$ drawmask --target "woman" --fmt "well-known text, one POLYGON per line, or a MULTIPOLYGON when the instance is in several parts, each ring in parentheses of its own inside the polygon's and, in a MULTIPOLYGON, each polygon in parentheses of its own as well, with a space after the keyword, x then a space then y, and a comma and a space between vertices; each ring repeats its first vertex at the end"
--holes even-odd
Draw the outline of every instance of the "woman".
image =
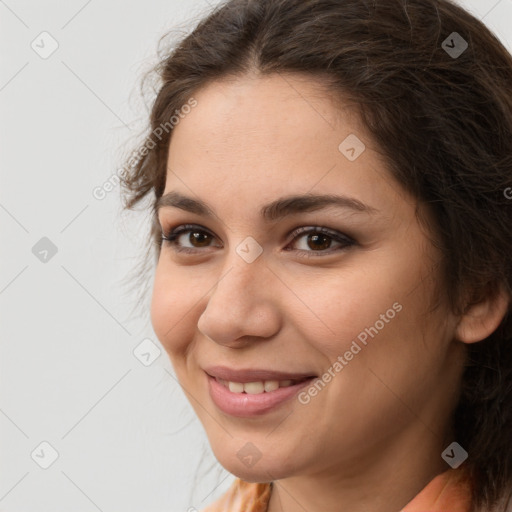
POLYGON ((151 112, 151 131, 124 178, 127 209, 151 194, 156 264, 151 310, 151 322, 206 433, 218 461, 237 478, 230 489, 205 511, 363 511, 395 512, 512 510, 512 338, 511 305, 512 203, 508 192, 512 183, 512 57, 481 22, 448 0, 231 0, 219 6, 165 57, 158 68, 162 82, 151 112))

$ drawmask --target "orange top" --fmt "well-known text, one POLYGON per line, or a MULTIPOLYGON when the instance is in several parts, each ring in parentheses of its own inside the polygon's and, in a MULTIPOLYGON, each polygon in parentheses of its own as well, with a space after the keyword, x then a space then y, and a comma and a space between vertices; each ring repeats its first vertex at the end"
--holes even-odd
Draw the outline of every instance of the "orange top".
MULTIPOLYGON (((408 503, 400 512, 469 512, 471 503, 471 485, 460 470, 449 469, 445 472, 434 477, 427 486, 408 503)), ((271 491, 271 483, 249 483, 237 478, 226 493, 211 505, 202 510, 202 512, 267 512, 271 491)))

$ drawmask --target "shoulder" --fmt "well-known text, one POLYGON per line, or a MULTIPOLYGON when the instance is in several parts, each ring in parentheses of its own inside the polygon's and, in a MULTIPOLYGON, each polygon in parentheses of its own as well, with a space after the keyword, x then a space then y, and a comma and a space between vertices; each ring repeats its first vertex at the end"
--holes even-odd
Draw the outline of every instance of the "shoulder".
POLYGON ((250 483, 237 478, 232 484, 230 488, 215 502, 200 511, 202 512, 266 512, 270 495, 271 487, 271 483, 250 483))
POLYGON ((472 489, 474 482, 464 470, 449 469, 445 472, 437 475, 428 484, 401 512, 423 512, 427 510, 430 512, 469 512, 472 508, 472 489))

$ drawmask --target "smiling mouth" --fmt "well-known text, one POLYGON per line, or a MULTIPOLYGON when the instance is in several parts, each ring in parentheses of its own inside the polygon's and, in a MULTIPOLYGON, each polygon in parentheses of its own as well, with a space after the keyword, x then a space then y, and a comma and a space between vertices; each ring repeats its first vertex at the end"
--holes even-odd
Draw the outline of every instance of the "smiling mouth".
POLYGON ((241 418, 253 418, 260 417, 277 409, 286 402, 288 402, 295 396, 316 377, 309 374, 304 374, 251 369, 247 370, 235 370, 224 367, 218 367, 205 372, 208 391, 211 399, 218 409, 228 415, 241 418))
POLYGON ((299 379, 274 380, 270 380, 247 382, 239 382, 229 381, 215 377, 214 377, 217 382, 231 391, 230 392, 235 393, 256 394, 269 393, 278 389, 293 386, 315 377, 310 376, 299 379))

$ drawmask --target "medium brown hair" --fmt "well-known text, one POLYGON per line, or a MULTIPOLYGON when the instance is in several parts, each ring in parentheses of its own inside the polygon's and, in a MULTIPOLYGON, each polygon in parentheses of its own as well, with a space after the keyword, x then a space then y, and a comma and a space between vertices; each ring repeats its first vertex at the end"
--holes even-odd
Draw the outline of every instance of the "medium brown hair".
MULTIPOLYGON (((156 138, 155 133, 202 87, 215 80, 247 74, 300 73, 327 84, 331 94, 353 104, 397 181, 432 212, 434 224, 431 228, 443 254, 442 285, 455 311, 462 312, 466 290, 471 290, 475 300, 502 287, 512 296, 512 200, 505 197, 512 184, 512 57, 492 32, 480 21, 449 0, 229 0, 217 6, 192 31, 164 55, 155 70, 161 82, 150 115, 150 131, 144 139, 145 155, 128 164, 122 183, 125 196, 125 208, 130 209, 151 193, 153 224, 149 236, 157 258, 161 249, 161 233, 153 207, 165 188, 167 156, 172 129, 156 138), (448 53, 454 46, 454 31, 469 45, 459 56, 448 53)), ((456 441, 470 454, 463 466, 474 481, 472 509, 503 510, 512 492, 512 324, 510 307, 498 329, 485 340, 468 346, 460 399, 454 414, 456 441)))

